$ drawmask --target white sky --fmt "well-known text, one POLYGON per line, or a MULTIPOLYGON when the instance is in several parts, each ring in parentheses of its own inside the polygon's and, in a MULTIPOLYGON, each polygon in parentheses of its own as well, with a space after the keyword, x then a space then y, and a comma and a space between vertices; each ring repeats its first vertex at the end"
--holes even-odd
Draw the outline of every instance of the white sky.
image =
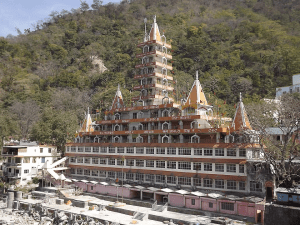
MULTIPOLYGON (((49 17, 49 15, 52 11, 56 11, 60 12, 64 9, 69 11, 73 8, 76 9, 80 7, 80 0, 18 0, 0 0, 0 36, 6 37, 8 34, 17 35, 16 26, 24 34, 24 29, 30 28, 32 31, 32 24, 36 24, 40 20, 44 20, 49 17)), ((119 3, 121 0, 103 0, 103 4, 106 4, 110 2, 119 3)), ((93 2, 93 0, 85 0, 90 6, 93 2)))

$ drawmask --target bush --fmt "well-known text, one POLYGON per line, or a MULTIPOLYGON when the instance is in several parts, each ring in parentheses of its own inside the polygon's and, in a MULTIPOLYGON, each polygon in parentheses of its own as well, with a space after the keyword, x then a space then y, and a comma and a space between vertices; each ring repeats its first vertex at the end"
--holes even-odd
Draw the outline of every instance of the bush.
POLYGON ((32 177, 32 181, 34 184, 38 184, 39 182, 39 178, 38 177, 34 177, 33 179, 32 177))

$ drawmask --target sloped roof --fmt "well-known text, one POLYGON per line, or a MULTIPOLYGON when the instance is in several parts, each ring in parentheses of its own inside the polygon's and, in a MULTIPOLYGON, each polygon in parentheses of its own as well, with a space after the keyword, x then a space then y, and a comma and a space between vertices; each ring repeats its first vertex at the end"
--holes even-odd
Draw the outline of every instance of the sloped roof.
POLYGON ((88 114, 87 112, 86 117, 84 121, 84 122, 81 127, 80 132, 93 132, 94 130, 93 126, 92 125, 92 119, 89 112, 89 108, 88 110, 88 114))
POLYGON ((240 92, 240 100, 237 106, 234 118, 232 125, 232 127, 236 130, 247 129, 252 130, 252 128, 246 112, 244 105, 242 101, 242 97, 240 92))

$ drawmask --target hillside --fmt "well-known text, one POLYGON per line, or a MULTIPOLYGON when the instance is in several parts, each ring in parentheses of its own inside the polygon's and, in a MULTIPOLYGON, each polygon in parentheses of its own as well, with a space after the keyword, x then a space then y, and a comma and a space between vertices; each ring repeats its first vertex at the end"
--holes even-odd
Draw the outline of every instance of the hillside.
POLYGON ((300 72, 300 2, 291 0, 228 0, 224 1, 186 0, 131 0, 130 3, 124 1, 119 4, 95 5, 91 8, 83 2, 80 9, 58 13, 53 11, 50 20, 37 24, 34 31, 28 29, 24 34, 20 34, 16 37, 0 38, 0 76, 1 82, 0 137, 14 136, 34 139, 44 142, 50 142, 63 146, 65 140, 71 137, 81 121, 88 106, 93 110, 99 109, 103 111, 109 107, 116 90, 116 84, 120 84, 127 104, 130 104, 130 97, 138 94, 131 90, 136 81, 132 79, 135 73, 134 65, 138 62, 134 56, 140 51, 135 46, 142 41, 144 30, 143 18, 148 18, 147 27, 152 23, 152 16, 156 14, 160 30, 165 32, 167 39, 172 45, 173 64, 174 68, 173 75, 177 81, 175 97, 179 99, 184 98, 192 84, 196 70, 199 70, 200 80, 204 87, 210 104, 214 105, 222 115, 232 116, 239 91, 245 96, 244 102, 249 103, 265 97, 274 98, 276 87, 290 85, 292 75, 300 72), (102 61, 107 70, 101 73, 95 64, 95 59, 102 61))

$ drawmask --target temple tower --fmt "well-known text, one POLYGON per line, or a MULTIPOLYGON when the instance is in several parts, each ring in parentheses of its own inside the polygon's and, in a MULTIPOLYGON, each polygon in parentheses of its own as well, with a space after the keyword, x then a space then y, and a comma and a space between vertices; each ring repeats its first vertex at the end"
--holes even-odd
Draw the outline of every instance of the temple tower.
POLYGON ((169 49, 171 49, 171 45, 166 43, 166 39, 165 34, 161 35, 158 26, 156 22, 156 16, 154 16, 152 26, 149 33, 147 33, 146 23, 147 21, 145 18, 145 32, 144 41, 137 46, 142 49, 142 53, 136 55, 136 57, 140 59, 140 64, 136 65, 137 73, 134 78, 139 80, 139 85, 134 87, 134 90, 140 91, 140 95, 132 98, 136 105, 141 105, 146 106, 153 105, 157 105, 174 102, 173 93, 174 88, 173 85, 173 78, 170 72, 172 69, 172 65, 170 62, 172 57, 169 53, 169 49))

